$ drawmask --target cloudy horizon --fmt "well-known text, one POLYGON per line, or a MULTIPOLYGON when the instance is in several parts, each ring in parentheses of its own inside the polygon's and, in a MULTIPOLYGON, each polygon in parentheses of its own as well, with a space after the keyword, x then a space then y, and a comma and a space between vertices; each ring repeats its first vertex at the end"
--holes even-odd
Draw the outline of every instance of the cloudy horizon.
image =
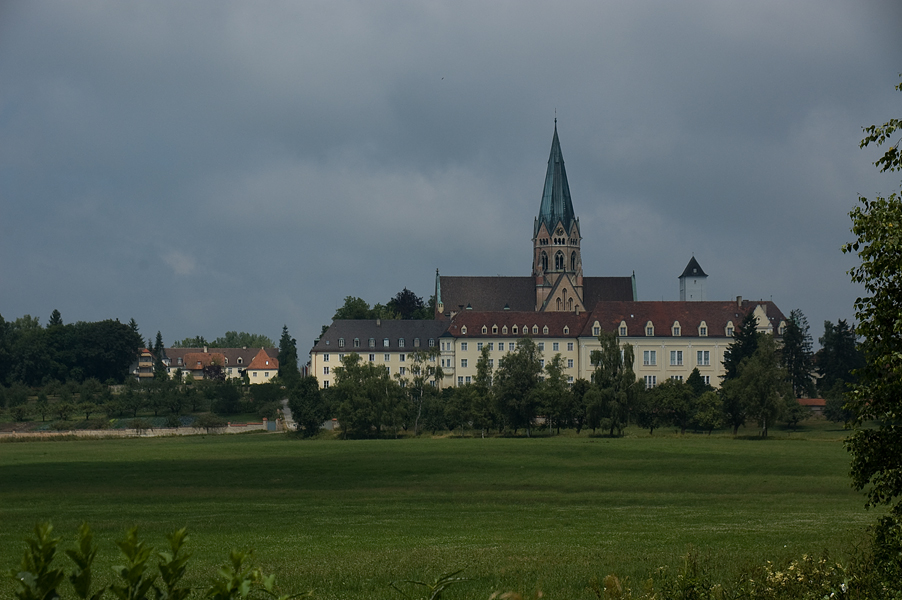
POLYGON ((902 8, 895 2, 657 2, 640 3, 308 2, 6 3, 0 9, 0 313, 8 321, 29 313, 45 323, 56 308, 66 322, 135 318, 145 339, 161 331, 166 344, 198 334, 211 340, 231 330, 267 335, 276 341, 286 323, 303 357, 346 295, 384 304, 405 286, 428 300, 437 268, 445 275, 529 275, 532 225, 539 208, 555 115, 576 214, 580 218, 584 274, 594 276, 636 275, 639 300, 678 300, 678 277, 693 254, 708 275, 708 299, 771 299, 786 313, 801 308, 817 341, 825 320, 854 319, 852 303, 861 292, 845 273, 856 262, 839 250, 851 238, 848 214, 859 196, 898 191, 898 174, 880 174, 872 165, 881 150, 858 148, 862 127, 901 116, 902 94, 894 90, 902 70, 902 8))

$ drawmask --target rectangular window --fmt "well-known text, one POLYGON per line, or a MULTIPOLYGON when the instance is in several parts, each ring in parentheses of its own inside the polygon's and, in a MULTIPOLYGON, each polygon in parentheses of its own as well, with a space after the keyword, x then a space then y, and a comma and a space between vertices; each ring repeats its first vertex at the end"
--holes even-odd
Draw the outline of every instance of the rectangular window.
POLYGON ((325 353, 321 356, 323 356, 323 362, 329 362, 329 353, 325 353))
POLYGON ((467 351, 468 347, 468 343, 466 342, 461 342, 461 351, 467 351))
POLYGON ((328 366, 324 366, 323 369, 323 373, 324 375, 328 375, 329 373, 329 368, 328 366))
POLYGON ((470 384, 471 382, 471 378, 470 376, 466 376, 465 378, 465 382, 466 384, 470 384))
POLYGON ((651 376, 647 375, 644 377, 645 381, 646 389, 650 389, 656 386, 656 376, 652 375, 651 376))
POLYGON ((399 354, 399 362, 405 362, 406 358, 406 356, 404 353, 400 353, 402 354, 399 354))
POLYGON ((620 337, 626 337, 627 333, 627 328, 625 327, 620 327, 620 337))
POLYGON ((461 368, 467 368, 468 361, 466 360, 468 359, 462 359, 460 360, 461 366, 461 368))
POLYGON ((574 363, 573 359, 568 359, 567 362, 567 368, 573 368, 574 364, 574 363))
POLYGON ((557 342, 553 342, 552 345, 552 351, 555 352, 559 351, 559 343, 557 342))
POLYGON ((431 337, 428 341, 428 347, 431 347, 429 348, 435 347, 435 340, 432 338, 431 337))
POLYGON ((385 372, 388 374, 392 373, 391 372, 390 367, 385 367, 385 372))
POLYGON ((710 366, 710 351, 697 351, 697 364, 700 366, 710 366))
POLYGON ((670 366, 683 366, 683 351, 670 351, 670 366))
POLYGON ((673 335, 674 337, 678 337, 681 335, 680 332, 680 328, 678 327, 674 327, 673 330, 673 335))
POLYGON ((374 348, 375 346, 375 339, 373 338, 369 338, 368 343, 368 344, 370 348, 374 348))
POLYGON ((593 327, 593 335, 595 336, 599 336, 600 334, 600 327, 593 327))
POLYGON ((482 351, 483 347, 483 343, 481 342, 477 342, 477 351, 482 351))
POLYGON ((567 345, 567 351, 573 351, 574 347, 574 346, 573 342, 568 342, 567 345))
POLYGON ((338 357, 339 361, 343 361, 344 357, 344 354, 339 354, 338 357))
POLYGON ((734 329, 731 327, 729 327, 726 329, 726 333, 727 337, 733 337, 734 333, 734 329))
POLYGON ((489 351, 493 351, 494 349, 494 345, 491 341, 489 344, 488 342, 488 349, 489 351))
POLYGON ((405 367, 399 367, 399 374, 402 375, 402 376, 406 374, 406 370, 405 367))
POLYGON ((345 342, 344 338, 339 338, 338 342, 339 347, 343 348, 345 346, 345 342))
POLYGON ((329 387, 329 381, 324 381, 323 384, 323 388, 325 389, 329 387))
POLYGON ((539 351, 544 351, 545 349, 545 343, 543 342, 539 342, 537 345, 539 351))
POLYGON ((648 337, 654 336, 654 331, 653 327, 650 326, 646 328, 646 336, 650 336, 648 337))
POLYGON ((644 350, 643 353, 643 365, 648 366, 656 366, 656 351, 652 350, 644 350))
POLYGON ((545 360, 544 359, 540 359, 540 367, 543 368, 544 368, 545 364, 545 360))
POLYGON ((707 328, 703 326, 704 327, 700 327, 699 331, 699 335, 702 337, 708 336, 707 335, 707 328))
POLYGON ((679 375, 673 375, 675 376, 671 376, 671 379, 675 381, 682 382, 683 380, 683 376, 679 375))
POLYGON ((255 371, 253 373, 253 377, 257 378, 258 373, 259 372, 255 371))
POLYGON ((375 360, 375 354, 371 354, 373 353, 369 354, 369 362, 374 362, 375 360))
POLYGON ((384 362, 390 362, 390 357, 391 355, 386 353, 385 355, 384 353, 384 362))
POLYGON ((458 385, 463 385, 463 376, 458 376, 458 385))
POLYGON ((403 348, 405 346, 405 342, 404 338, 399 338, 399 348, 403 348))
POLYGON ((706 375, 704 376, 702 376, 702 378, 705 384, 710 385, 710 376, 706 375))
POLYGON ((385 347, 389 347, 390 346, 390 342, 389 338, 384 338, 383 342, 383 346, 385 347))
POLYGON ((488 364, 489 368, 493 368, 494 366, 494 359, 488 359, 488 364))

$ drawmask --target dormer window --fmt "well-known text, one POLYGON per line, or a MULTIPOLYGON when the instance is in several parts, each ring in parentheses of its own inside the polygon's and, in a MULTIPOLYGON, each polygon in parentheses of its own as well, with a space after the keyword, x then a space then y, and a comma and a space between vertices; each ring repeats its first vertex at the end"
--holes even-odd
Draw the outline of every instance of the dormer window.
POLYGON ((368 342, 368 346, 371 348, 374 348, 375 346, 375 339, 373 338, 369 338, 368 342))
POLYGON ((515 336, 518 332, 518 328, 515 324, 512 328, 512 332, 515 336))
POLYGON ((705 321, 702 321, 700 325, 699 324, 699 329, 698 333, 700 337, 707 337, 707 326, 705 321))
POLYGON ((619 337, 627 337, 628 333, 628 329, 626 324, 625 321, 621 321, 620 325, 619 326, 619 337))
POLYGON ((598 321, 596 321, 593 326, 593 336, 600 336, 601 332, 601 330, 600 325, 598 321))
POLYGON ((729 321, 726 326, 725 331, 725 333, 727 337, 733 337, 734 335, 734 326, 732 321, 729 321))
POLYGON ((484 324, 482 327, 482 334, 487 334, 488 332, 488 330, 486 326, 484 324))
POLYGON ((383 343, 383 347, 390 347, 390 339, 388 338, 384 338, 383 343))
POLYGON ((780 336, 784 336, 786 329, 786 323, 783 321, 781 321, 778 328, 778 332, 780 336))
POLYGON ((678 321, 675 321, 672 327, 672 336, 675 337, 680 337, 681 335, 681 330, 680 325, 678 321))
POLYGON ((492 329, 492 333, 495 334, 499 333, 498 332, 498 328, 497 325, 493 325, 492 329))
POLYGON ((345 342, 344 338, 339 338, 338 343, 339 347, 341 348, 345 346, 345 342))
POLYGON ((435 340, 432 338, 431 337, 428 341, 428 347, 431 347, 429 348, 435 347, 435 340))
POLYGON ((533 334, 536 335, 538 334, 538 329, 537 325, 534 325, 532 331, 533 334))
POLYGON ((563 329, 563 333, 564 335, 568 335, 569 333, 569 327, 567 326, 566 325, 563 329))
POLYGON ((547 325, 543 327, 543 334, 546 335, 549 333, 549 330, 547 325))
POLYGON ((359 338, 354 338, 353 343, 353 345, 355 348, 360 347, 360 342, 359 338))
POLYGON ((461 327, 461 333, 462 335, 466 335, 467 333, 467 328, 465 325, 461 327))
POLYGON ((403 338, 399 338, 398 344, 399 348, 401 348, 405 347, 405 339, 403 338))
POLYGON ((414 347, 420 347, 420 339, 418 338, 414 338, 414 347))
POLYGON ((240 356, 237 360, 237 364, 243 364, 243 360, 240 356))
POLYGON ((653 337, 654 335, 654 327, 652 322, 648 321, 645 328, 647 338, 648 337, 653 337))
POLYGON ((502 334, 506 335, 508 332, 508 328, 506 325, 502 327, 502 334))
POLYGON ((177 362, 177 363, 180 367, 183 363, 183 359, 182 357, 178 357, 177 362))

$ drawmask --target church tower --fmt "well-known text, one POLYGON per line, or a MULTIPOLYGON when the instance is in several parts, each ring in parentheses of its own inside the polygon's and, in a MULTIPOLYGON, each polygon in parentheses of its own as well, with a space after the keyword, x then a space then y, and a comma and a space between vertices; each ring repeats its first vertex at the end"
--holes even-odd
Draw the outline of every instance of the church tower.
POLYGON ((555 127, 540 209, 534 224, 534 254, 532 271, 536 287, 536 311, 585 311, 583 301, 583 275, 580 248, 581 238, 578 220, 574 214, 566 172, 560 146, 555 119, 555 127))
POLYGON ((708 276, 702 269, 693 255, 683 272, 679 277, 680 293, 680 301, 706 301, 706 296, 705 282, 708 276))

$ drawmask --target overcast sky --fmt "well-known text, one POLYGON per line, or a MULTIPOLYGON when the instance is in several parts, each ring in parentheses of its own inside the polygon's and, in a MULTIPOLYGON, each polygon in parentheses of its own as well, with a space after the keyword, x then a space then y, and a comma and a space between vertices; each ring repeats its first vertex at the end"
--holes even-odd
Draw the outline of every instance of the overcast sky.
POLYGON ((893 90, 902 69, 902 10, 897 0, 542 2, 397 1, 253 2, 111 2, 107 1, 0 3, 0 313, 8 321, 29 313, 45 322, 56 308, 67 322, 135 318, 146 338, 161 330, 165 344, 197 334, 212 340, 231 329, 277 337, 286 323, 303 356, 346 295, 384 303, 406 286, 428 300, 437 267, 445 275, 530 275, 533 218, 538 212, 556 115, 575 211, 580 220, 586 276, 637 276, 639 300, 678 300, 678 277, 693 253, 708 275, 708 298, 772 299, 785 313, 800 307, 816 341, 826 320, 853 319, 852 303, 859 292, 845 273, 854 260, 840 253, 856 198, 898 190, 900 177, 876 172, 877 148, 860 150, 861 127, 902 116, 902 94, 893 90))

